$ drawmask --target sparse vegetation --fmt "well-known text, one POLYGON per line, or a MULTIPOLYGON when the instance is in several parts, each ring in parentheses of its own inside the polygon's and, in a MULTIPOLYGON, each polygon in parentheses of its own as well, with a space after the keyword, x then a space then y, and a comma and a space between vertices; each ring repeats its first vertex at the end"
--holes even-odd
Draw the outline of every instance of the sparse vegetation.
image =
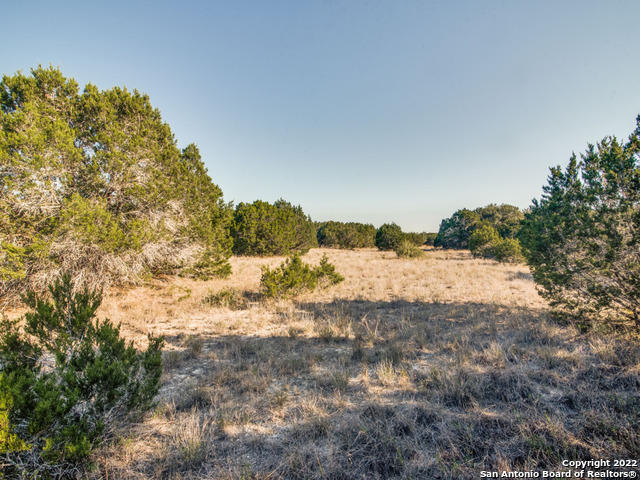
POLYGON ((442 221, 438 234, 403 232, 397 224, 313 223, 301 208, 285 201, 241 203, 233 210, 208 176, 195 145, 178 151, 173 135, 145 95, 116 88, 104 92, 89 84, 80 95, 77 84, 54 69, 36 68, 31 76, 3 77, 0 95, 0 303, 10 305, 28 288, 23 300, 30 312, 10 311, 0 322, 0 478, 335 479, 478 478, 478 472, 567 471, 562 462, 568 459, 640 457, 640 346, 639 185, 640 123, 627 144, 610 138, 588 149, 579 162, 574 155, 565 171, 554 167, 542 197, 524 214, 516 206, 493 204, 473 210, 462 209, 442 221), (119 323, 96 320, 98 309, 119 323), (522 264, 522 240, 531 270, 522 264), (401 258, 414 260, 390 261, 389 250, 401 258), (52 283, 62 269, 70 272, 52 283))
POLYGON ((224 288, 214 293, 214 292, 208 293, 202 301, 203 304, 214 307, 222 307, 236 310, 245 308, 247 302, 247 298, 243 293, 236 289, 224 288))
POLYGON ((106 299, 102 307, 111 318, 122 319, 125 333, 143 343, 146 329, 168 335, 167 351, 180 355, 180 361, 165 373, 157 411, 121 434, 135 440, 104 445, 91 459, 95 466, 89 478, 216 478, 416 478, 447 478, 476 479, 480 470, 562 470, 561 462, 569 458, 635 458, 639 452, 640 404, 637 400, 639 350, 636 338, 627 334, 580 333, 574 326, 557 323, 537 293, 527 266, 478 260, 465 251, 426 250, 427 261, 407 262, 389 261, 387 252, 312 249, 302 260, 316 266, 324 254, 346 280, 332 288, 274 302, 260 302, 235 310, 207 304, 203 314, 203 297, 223 289, 258 293, 262 264, 276 269, 283 259, 232 257, 233 274, 227 279, 213 279, 202 284, 176 277, 106 299), (191 298, 178 302, 178 288, 192 290, 191 298))

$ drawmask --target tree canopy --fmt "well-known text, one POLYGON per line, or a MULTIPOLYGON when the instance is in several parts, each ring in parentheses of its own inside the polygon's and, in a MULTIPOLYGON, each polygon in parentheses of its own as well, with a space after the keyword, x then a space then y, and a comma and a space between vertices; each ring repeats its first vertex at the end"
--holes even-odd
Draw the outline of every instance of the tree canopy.
POLYGON ((596 145, 590 145, 580 159, 573 155, 564 171, 560 166, 552 168, 540 200, 535 200, 525 217, 519 237, 526 248, 527 259, 542 295, 549 299, 556 312, 576 319, 586 328, 595 322, 630 323, 640 330, 640 138, 640 115, 637 127, 626 143, 621 143, 614 137, 607 137, 596 145))
POLYGON ((375 242, 376 228, 370 224, 364 224, 356 222, 348 222, 346 223, 334 221, 329 221, 320 224, 317 230, 317 236, 318 244, 323 247, 330 247, 350 249, 356 248, 375 247, 375 242))
MULTIPOLYGON (((500 239, 512 239, 517 236, 523 216, 522 211, 517 207, 506 204, 499 205, 491 204, 486 206, 471 210, 464 208, 455 212, 452 217, 442 220, 438 234, 433 245, 449 249, 464 249, 469 248, 470 238, 476 230, 486 227, 491 228, 500 239)), ((487 229, 484 229, 486 237, 487 229)))
POLYGON ((37 67, 28 76, 21 73, 3 77, 0 88, 0 295, 29 286, 40 291, 61 271, 71 272, 77 283, 90 283, 94 288, 124 281, 136 281, 151 272, 179 272, 192 275, 223 275, 229 273, 228 258, 231 246, 228 232, 232 209, 224 203, 221 189, 210 180, 195 144, 179 150, 169 126, 163 122, 159 111, 153 108, 147 95, 117 87, 103 91, 88 83, 81 94, 77 82, 63 76, 59 69, 37 67))
POLYGON ((295 206, 280 198, 272 204, 259 200, 250 203, 241 203, 237 205, 231 231, 233 239, 233 253, 239 255, 254 255, 258 256, 279 255, 288 255, 294 253, 305 253, 311 248, 317 246, 316 232, 314 224, 309 217, 305 214, 300 206, 295 206))

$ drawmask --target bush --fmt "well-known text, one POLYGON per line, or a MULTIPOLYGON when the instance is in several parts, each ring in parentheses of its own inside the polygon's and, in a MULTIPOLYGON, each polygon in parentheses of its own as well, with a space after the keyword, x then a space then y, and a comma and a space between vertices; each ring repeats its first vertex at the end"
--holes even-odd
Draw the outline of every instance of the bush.
POLYGON ((475 257, 489 258, 493 258, 493 248, 501 239, 501 238, 497 231, 492 227, 488 225, 484 225, 473 232, 468 240, 468 245, 471 252, 475 257))
POLYGON ((424 244, 430 246, 434 246, 435 240, 437 237, 438 233, 436 232, 429 232, 431 233, 426 233, 426 236, 424 244))
POLYGON ((493 247, 492 255, 495 260, 499 262, 510 263, 519 263, 524 261, 524 257, 521 245, 518 239, 509 238, 500 239, 493 247))
POLYGON ((329 247, 349 249, 373 247, 375 243, 376 228, 370 224, 365 224, 354 222, 345 223, 332 221, 322 223, 318 228, 317 233, 318 244, 323 247, 329 247))
POLYGON ((491 204, 474 210, 463 209, 456 211, 453 216, 442 221, 438 234, 434 241, 434 246, 449 249, 463 249, 470 248, 469 241, 471 236, 478 229, 486 226, 494 229, 501 238, 515 238, 519 230, 523 214, 517 207, 505 204, 499 205, 491 204))
POLYGON ((344 277, 336 272, 334 265, 329 262, 328 258, 325 253, 321 259, 319 265, 313 268, 313 272, 317 278, 318 284, 322 287, 327 287, 344 281, 344 277))
POLYGON ((299 255, 295 255, 289 258, 277 268, 272 270, 267 266, 262 266, 261 287, 262 291, 265 297, 270 298, 279 298, 296 296, 302 293, 315 290, 316 286, 324 287, 339 283, 345 279, 335 271, 335 266, 328 262, 328 258, 324 254, 318 267, 312 267, 301 260, 299 255))
POLYGON ((378 249, 384 251, 392 251, 399 247, 404 239, 404 234, 401 229, 401 227, 394 223, 389 224, 384 224, 376 231, 375 244, 378 249))
POLYGON ((560 166, 552 168, 541 199, 535 201, 526 216, 519 236, 534 277, 542 295, 549 300, 556 313, 575 318, 585 329, 596 322, 633 325, 640 331, 640 261, 637 248, 640 243, 640 167, 638 157, 640 153, 640 116, 637 117, 637 127, 627 143, 621 144, 613 137, 607 137, 596 146, 590 145, 579 161, 574 154, 564 172, 560 166))
POLYGON ((428 234, 425 232, 408 232, 404 234, 404 239, 417 246, 420 246, 425 244, 428 238, 428 234))
POLYGON ((65 274, 50 287, 51 300, 44 300, 31 291, 23 299, 32 310, 19 320, 2 319, 0 326, 0 450, 3 454, 4 472, 9 478, 28 471, 35 477, 65 477, 79 470, 89 454, 130 412, 149 408, 160 387, 162 338, 149 337, 149 347, 141 354, 119 337, 119 329, 108 320, 94 320, 96 311, 102 301, 100 295, 87 289, 74 294, 70 275, 65 274))
POLYGON ((424 251, 417 246, 413 243, 407 240, 403 240, 399 246, 395 250, 395 252, 399 258, 418 258, 424 256, 424 251))
POLYGON ((251 204, 241 203, 237 206, 231 231, 233 242, 233 253, 237 255, 254 255, 258 256, 281 255, 288 255, 294 253, 304 254, 311 248, 317 246, 316 229, 310 218, 306 216, 300 206, 295 206, 281 199, 272 204, 258 200, 251 204))
POLYGON ((516 263, 524 260, 520 243, 517 239, 509 238, 502 238, 496 229, 488 225, 484 225, 473 232, 468 241, 471 252, 476 258, 488 258, 505 263, 516 263))

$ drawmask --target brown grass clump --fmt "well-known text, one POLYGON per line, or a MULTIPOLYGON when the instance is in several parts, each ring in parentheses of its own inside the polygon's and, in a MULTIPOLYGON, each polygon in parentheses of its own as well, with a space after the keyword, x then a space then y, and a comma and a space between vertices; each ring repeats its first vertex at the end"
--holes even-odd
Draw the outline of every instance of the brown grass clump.
MULTIPOLYGON (((637 458, 640 454, 640 344, 633 337, 586 334, 551 320, 526 267, 473 259, 468 252, 428 251, 422 259, 398 259, 394 252, 328 250, 326 255, 347 280, 336 286, 287 301, 263 302, 258 295, 261 265, 278 266, 283 258, 231 258, 234 274, 227 279, 196 282, 170 276, 127 291, 113 291, 103 303, 102 314, 121 324, 123 333, 142 345, 148 332, 167 335, 164 382, 156 412, 123 434, 120 440, 97 451, 90 478, 131 478, 308 479, 479 478, 480 471, 564 470, 562 460, 637 458)), ((315 265, 325 251, 317 248, 306 255, 304 260, 315 265)))

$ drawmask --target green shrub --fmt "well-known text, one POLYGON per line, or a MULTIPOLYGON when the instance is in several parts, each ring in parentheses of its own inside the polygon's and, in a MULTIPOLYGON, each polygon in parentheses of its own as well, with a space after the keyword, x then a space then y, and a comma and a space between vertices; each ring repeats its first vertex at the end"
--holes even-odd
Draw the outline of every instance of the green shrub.
POLYGON ((318 283, 321 287, 325 287, 333 285, 344 281, 344 277, 336 272, 334 265, 329 262, 328 258, 325 253, 322 258, 318 266, 314 267, 312 271, 315 275, 317 279, 318 283))
POLYGON ((640 239, 640 115, 636 128, 626 143, 621 143, 614 137, 607 137, 597 145, 590 145, 579 161, 573 154, 565 170, 559 166, 552 168, 540 200, 535 200, 527 213, 518 237, 523 244, 528 263, 542 295, 549 300, 556 313, 576 319, 584 329, 596 323, 632 325, 640 332, 640 260, 638 254, 640 239))
POLYGON ((310 218, 305 214, 300 206, 295 206, 281 199, 272 204, 258 200, 251 204, 241 203, 237 206, 231 230, 231 235, 233 239, 233 253, 237 255, 254 255, 258 256, 287 255, 294 253, 304 254, 311 248, 317 246, 316 229, 310 218))
POLYGON ((424 256, 424 251, 417 246, 413 243, 405 239, 395 250, 395 252, 399 258, 418 258, 424 256))
POLYGON ((499 262, 508 263, 516 263, 524 260, 520 243, 517 239, 509 238, 502 238, 496 229, 488 225, 484 225, 473 232, 468 241, 470 250, 474 257, 494 259, 499 262))
POLYGON ((500 240, 494 245, 492 253, 494 259, 500 262, 515 263, 523 262, 524 258, 521 245, 518 239, 509 238, 505 238, 500 240))
POLYGON ((299 255, 295 255, 289 258, 278 267, 272 270, 267 266, 262 266, 261 287, 262 291, 265 297, 270 298, 282 298, 295 296, 305 292, 313 291, 318 285, 324 287, 339 283, 345 279, 335 271, 335 266, 329 262, 325 254, 317 267, 312 267, 301 260, 299 255))
POLYGON ((402 232, 401 227, 394 223, 389 224, 384 224, 376 231, 375 245, 379 250, 388 251, 396 250, 404 239, 404 233, 402 232))
POLYGON ((488 225, 483 225, 471 234, 468 240, 468 245, 471 252, 475 257, 488 258, 493 258, 493 248, 501 239, 497 231, 492 227, 488 225))
POLYGON ((354 222, 344 223, 340 222, 330 221, 319 225, 317 232, 317 238, 319 246, 349 249, 373 247, 375 243, 376 228, 370 224, 365 224, 354 222))
POLYGON ((524 215, 517 207, 505 204, 499 205, 491 204, 474 210, 463 209, 456 211, 453 216, 442 221, 438 234, 434 241, 434 246, 449 249, 463 249, 470 248, 469 239, 476 230, 485 226, 493 228, 501 238, 515 238, 519 230, 521 221, 524 215))
POLYGON ((405 232, 404 235, 404 239, 417 246, 420 246, 425 244, 428 238, 428 234, 425 232, 405 232))
POLYGON ((13 320, 3 319, 0 323, 0 449, 4 454, 5 475, 19 477, 20 472, 28 471, 35 477, 65 477, 80 467, 90 453, 131 411, 148 409, 158 391, 162 372, 161 357, 162 338, 149 337, 149 346, 145 352, 139 353, 119 335, 119 329, 108 320, 94 320, 96 311, 101 302, 101 295, 86 289, 76 293, 70 276, 66 273, 50 287, 51 300, 42 299, 30 291, 23 299, 31 311, 21 319, 13 320))

